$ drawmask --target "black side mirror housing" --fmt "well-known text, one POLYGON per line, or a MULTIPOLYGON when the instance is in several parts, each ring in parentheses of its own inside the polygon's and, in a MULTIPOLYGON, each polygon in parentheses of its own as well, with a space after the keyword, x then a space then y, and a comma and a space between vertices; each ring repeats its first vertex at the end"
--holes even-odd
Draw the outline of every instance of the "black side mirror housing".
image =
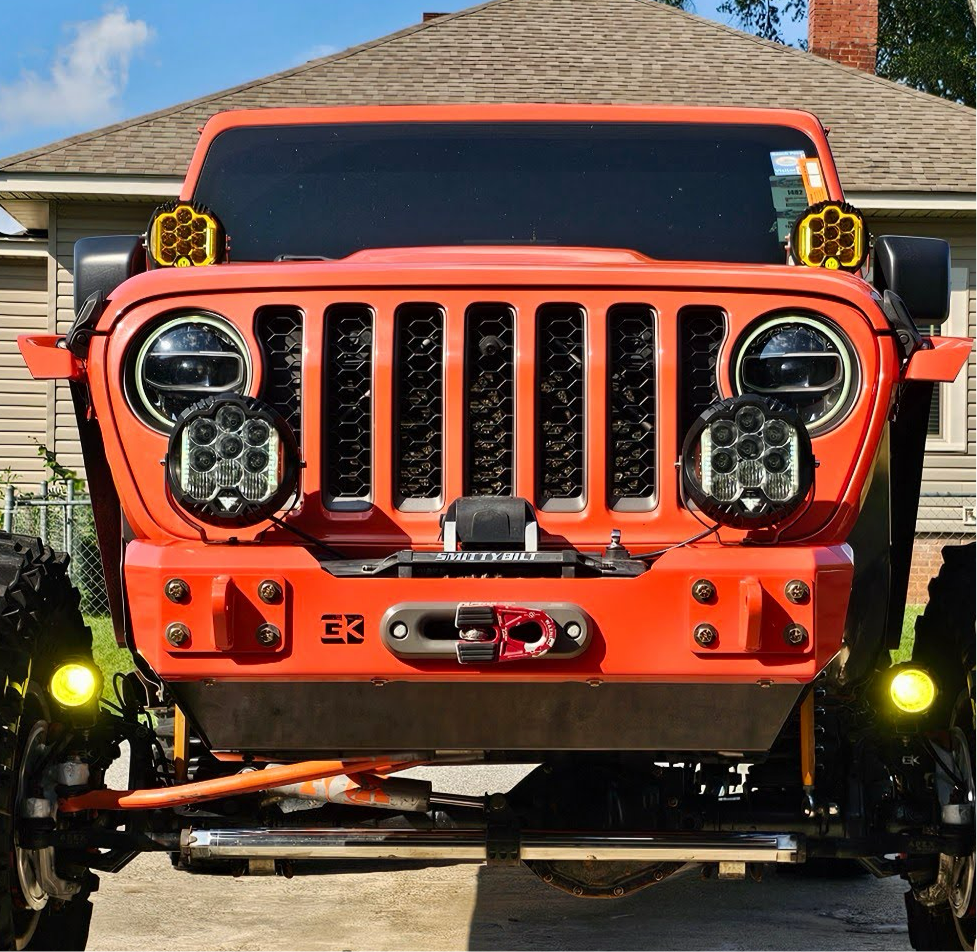
POLYGON ((942 239, 901 236, 882 236, 875 239, 874 252, 873 281, 879 292, 890 291, 902 300, 916 325, 942 324, 949 317, 950 297, 950 245, 942 239))
POLYGON ((132 276, 146 270, 146 258, 142 235, 115 235, 84 238, 74 242, 74 303, 75 315, 79 314, 87 299, 96 293, 100 293, 104 301, 116 287, 132 276))

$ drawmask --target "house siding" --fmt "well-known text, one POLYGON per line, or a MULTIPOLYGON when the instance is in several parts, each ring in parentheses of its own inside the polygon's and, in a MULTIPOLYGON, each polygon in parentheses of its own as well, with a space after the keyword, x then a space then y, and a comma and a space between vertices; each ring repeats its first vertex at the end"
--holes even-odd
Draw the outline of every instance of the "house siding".
MULTIPOLYGON (((56 276, 52 295, 55 333, 66 333, 74 319, 73 276, 74 243, 81 238, 104 235, 143 233, 156 203, 63 202, 52 203, 49 233, 56 276)), ((55 384, 52 448, 61 464, 84 474, 84 466, 71 397, 67 384, 60 381, 55 384)))
POLYGON ((42 258, 0 257, 0 471, 4 482, 12 481, 19 485, 36 483, 43 478, 43 465, 38 453, 38 444, 46 442, 49 413, 49 388, 45 382, 32 380, 19 352, 16 339, 18 335, 28 333, 46 334, 48 326, 48 281, 46 261, 42 258))

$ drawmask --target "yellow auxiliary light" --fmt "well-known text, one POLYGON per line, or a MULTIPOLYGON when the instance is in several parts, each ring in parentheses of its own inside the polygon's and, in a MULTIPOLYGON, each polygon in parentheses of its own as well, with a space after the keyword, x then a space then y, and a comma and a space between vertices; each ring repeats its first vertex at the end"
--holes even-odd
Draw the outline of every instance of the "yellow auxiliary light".
POLYGON ((225 238, 223 229, 216 216, 203 206, 195 204, 171 202, 158 207, 153 214, 147 238, 147 249, 151 258, 160 267, 175 267, 204 266, 220 262, 223 258, 225 249, 225 238))
POLYGON ((908 714, 921 714, 928 710, 935 701, 937 690, 933 678, 923 669, 912 666, 899 668, 889 683, 889 694, 894 705, 902 712, 908 714))
POLYGON ((101 674, 94 665, 77 661, 61 663, 55 670, 50 680, 50 693, 54 700, 63 707, 68 708, 82 707, 90 703, 100 694, 102 682, 101 674))
POLYGON ((846 203, 834 201, 822 201, 807 208, 795 222, 791 238, 791 253, 796 260, 809 267, 822 267, 832 270, 859 271, 868 253, 868 235, 863 216, 859 210, 846 203))

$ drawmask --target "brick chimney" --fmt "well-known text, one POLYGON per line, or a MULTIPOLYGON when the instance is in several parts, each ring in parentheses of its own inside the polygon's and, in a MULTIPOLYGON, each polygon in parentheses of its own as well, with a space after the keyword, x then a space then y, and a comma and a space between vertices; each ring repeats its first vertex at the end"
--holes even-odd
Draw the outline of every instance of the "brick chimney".
POLYGON ((875 73, 878 29, 878 0, 808 0, 808 46, 809 52, 871 73, 875 73))
POLYGON ((427 22, 448 15, 444 12, 424 12, 422 15, 422 22, 427 22))

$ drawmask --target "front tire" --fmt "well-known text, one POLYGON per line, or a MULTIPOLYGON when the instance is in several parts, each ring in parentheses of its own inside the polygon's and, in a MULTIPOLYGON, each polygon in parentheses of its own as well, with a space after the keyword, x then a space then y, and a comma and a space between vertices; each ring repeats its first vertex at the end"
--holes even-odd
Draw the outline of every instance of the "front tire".
POLYGON ((97 880, 87 872, 77 894, 67 902, 45 897, 37 887, 30 888, 30 855, 19 849, 15 840, 16 805, 26 791, 20 788, 25 756, 46 729, 49 713, 47 683, 57 661, 70 656, 92 658, 92 636, 79 611, 79 596, 67 576, 68 556, 51 551, 35 539, 0 532, 0 949, 81 950, 87 943, 92 907, 88 897, 97 880))
MULTIPOLYGON (((973 804, 974 780, 974 698, 973 691, 975 616, 975 542, 962 546, 948 546, 943 549, 943 563, 938 574, 929 584, 929 601, 924 612, 917 621, 913 660, 933 672, 941 692, 927 717, 929 729, 946 733, 950 740, 955 766, 971 787, 965 794, 973 804)), ((916 950, 973 950, 975 945, 974 858, 941 857, 926 883, 918 883, 905 895, 910 942, 916 950), (920 900, 931 896, 942 897, 935 903, 920 900)))

